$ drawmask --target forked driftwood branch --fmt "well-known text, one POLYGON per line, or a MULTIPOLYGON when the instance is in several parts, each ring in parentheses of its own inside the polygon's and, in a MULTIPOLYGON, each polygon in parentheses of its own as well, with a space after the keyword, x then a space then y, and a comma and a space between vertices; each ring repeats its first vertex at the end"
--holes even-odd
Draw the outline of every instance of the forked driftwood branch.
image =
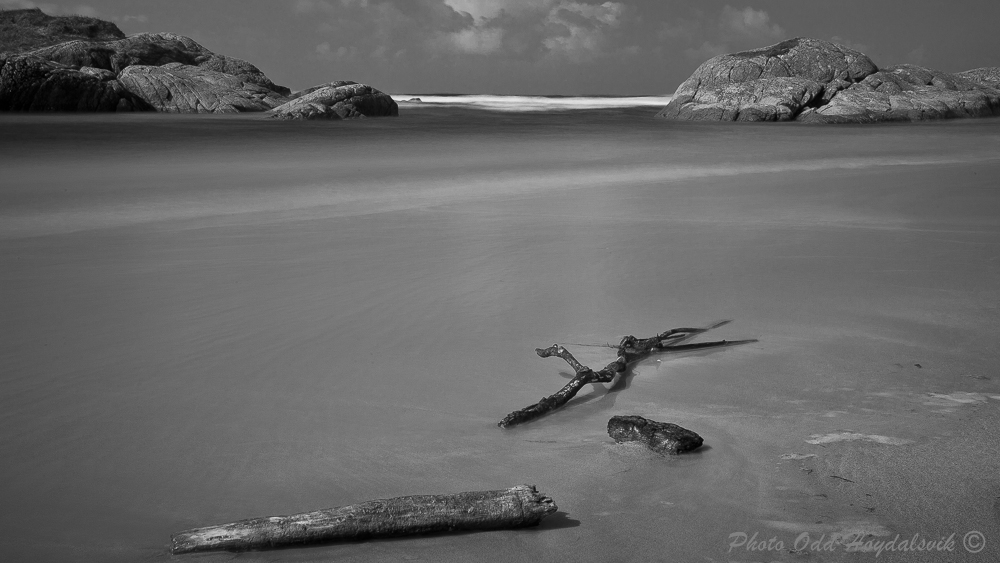
POLYGON ((537 403, 509 414, 499 422, 498 426, 505 428, 521 424, 542 416, 564 405, 572 398, 587 384, 611 382, 617 374, 625 371, 629 364, 642 360, 654 352, 676 352, 737 345, 758 342, 754 339, 729 341, 725 340, 691 344, 681 344, 700 334, 732 322, 726 319, 704 328, 674 328, 650 338, 640 339, 630 335, 623 337, 617 348, 617 358, 602 369, 597 371, 583 365, 562 345, 556 344, 544 349, 535 349, 536 353, 543 358, 554 356, 562 358, 575 370, 576 374, 564 387, 551 396, 543 398, 537 403))
POLYGON ((546 516, 558 510, 552 499, 538 492, 534 486, 521 485, 509 489, 469 492, 447 495, 421 495, 369 501, 359 504, 287 516, 255 518, 222 525, 189 530, 173 535, 172 540, 172 554, 218 550, 240 551, 309 543, 397 536, 444 531, 508 529, 535 526, 546 516))

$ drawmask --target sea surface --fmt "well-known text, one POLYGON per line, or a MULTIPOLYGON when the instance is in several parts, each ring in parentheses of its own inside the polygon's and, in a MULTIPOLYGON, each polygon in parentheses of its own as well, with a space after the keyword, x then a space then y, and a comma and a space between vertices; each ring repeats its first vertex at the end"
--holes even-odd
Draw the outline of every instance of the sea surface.
POLYGON ((843 543, 792 552, 796 538, 858 534, 867 539, 958 536, 950 553, 881 552, 880 561, 995 561, 1000 543, 1000 479, 996 474, 1000 412, 1000 119, 852 126, 667 122, 651 117, 661 108, 648 97, 560 101, 412 95, 423 101, 401 103, 399 117, 335 122, 277 122, 255 116, 103 115, 0 115, 0 561, 229 561, 233 554, 170 556, 171 533, 251 517, 288 514, 388 497, 537 485, 560 509, 535 529, 358 542, 238 554, 239 561, 759 561, 874 561, 874 553, 850 553, 843 543), (615 359, 607 342, 733 318, 699 340, 757 338, 757 344, 649 358, 611 384, 593 384, 557 413, 518 428, 501 431, 495 422, 559 389, 573 373, 563 361, 536 357, 533 349, 560 342, 595 368, 615 359), (707 444, 696 453, 667 459, 607 437, 607 420, 616 414, 639 414, 696 430, 707 444), (754 534, 784 541, 784 550, 754 551, 733 544, 754 534), (961 542, 971 530, 985 534, 985 550, 972 554, 961 542))
POLYGON ((556 112, 578 110, 618 109, 637 108, 653 108, 660 109, 669 103, 671 96, 536 96, 501 95, 424 94, 420 95, 392 94, 393 99, 402 104, 405 109, 413 108, 418 102, 422 107, 439 108, 459 108, 521 113, 528 112, 556 112))

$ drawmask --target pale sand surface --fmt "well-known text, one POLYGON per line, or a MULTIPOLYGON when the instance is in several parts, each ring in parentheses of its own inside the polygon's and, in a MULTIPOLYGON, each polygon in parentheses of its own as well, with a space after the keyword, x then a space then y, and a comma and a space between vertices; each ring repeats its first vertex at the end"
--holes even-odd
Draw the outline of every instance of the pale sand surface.
MULTIPOLYGON (((0 143, 0 273, 3 339, 0 343, 0 559, 7 561, 228 561, 233 554, 168 556, 169 535, 183 529, 257 516, 286 514, 378 498, 535 484, 561 508, 537 529, 410 538, 238 554, 241 561, 996 561, 1000 555, 1000 353, 1000 120, 872 127, 706 126, 657 122, 640 112, 557 115, 438 114, 415 111, 398 119, 342 124, 262 124, 248 119, 0 117, 7 134, 0 143), (761 339, 754 345, 647 359, 614 385, 595 385, 559 412, 523 427, 501 432, 495 421, 557 390, 571 374, 563 361, 537 358, 532 349, 555 342, 595 344, 728 318, 736 320, 709 337, 761 339), (615 414, 638 414, 688 427, 705 437, 706 448, 667 459, 608 439, 606 421, 615 414), (843 546, 789 553, 803 531, 815 540, 836 533, 866 532, 870 539, 957 537, 951 552, 849 553, 843 546), (783 541, 785 550, 749 551, 729 546, 739 532, 783 541), (981 531, 987 547, 974 556, 962 547, 963 535, 981 531)), ((585 364, 602 365, 614 358, 608 348, 569 346, 585 364)))

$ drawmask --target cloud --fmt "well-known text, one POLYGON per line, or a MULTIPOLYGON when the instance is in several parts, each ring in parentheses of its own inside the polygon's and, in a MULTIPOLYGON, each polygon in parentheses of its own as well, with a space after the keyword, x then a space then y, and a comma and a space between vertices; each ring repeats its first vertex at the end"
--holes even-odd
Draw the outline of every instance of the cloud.
POLYGON ((562 2, 551 9, 545 20, 549 33, 542 41, 543 45, 552 53, 566 56, 570 61, 583 62, 608 51, 607 31, 620 26, 623 7, 622 3, 608 2, 598 5, 585 4, 576 2, 562 2))
POLYGON ((328 48, 316 51, 316 56, 330 61, 340 46, 356 45, 359 50, 380 58, 391 52, 405 51, 415 57, 447 57, 500 55, 519 60, 539 61, 550 58, 579 63, 593 60, 608 53, 635 52, 619 49, 611 39, 621 26, 625 5, 621 2, 593 3, 567 0, 343 0, 297 0, 292 7, 296 14, 321 20, 317 28, 328 48))
POLYGON ((547 12, 558 0, 444 0, 444 3, 458 12, 468 13, 475 18, 493 18, 502 12, 515 15, 527 12, 547 12))
POLYGON ((743 38, 757 40, 768 40, 777 41, 783 39, 786 33, 779 25, 772 23, 769 14, 763 10, 756 10, 749 6, 741 10, 726 4, 722 11, 720 22, 722 29, 726 32, 734 34, 743 38))
POLYGON ((447 42, 456 52, 474 54, 490 54, 501 50, 503 45, 503 30, 499 28, 485 28, 476 26, 446 35, 447 42))
POLYGON ((340 46, 336 48, 332 48, 329 42, 323 42, 315 46, 315 52, 320 60, 332 61, 350 59, 357 56, 357 48, 353 46, 340 46))
POLYGON ((296 0, 293 6, 296 13, 302 14, 316 12, 322 12, 335 13, 338 8, 346 8, 355 5, 365 8, 369 5, 367 0, 335 0, 333 3, 325 0, 296 0))
POLYGON ((35 2, 27 0, 0 0, 0 8, 7 9, 21 9, 38 8, 48 15, 78 15, 90 17, 97 17, 99 13, 96 9, 91 6, 82 4, 73 6, 65 6, 43 2, 35 2))
POLYGON ((688 48, 684 49, 684 53, 687 58, 696 61, 703 61, 725 53, 729 52, 730 48, 724 44, 718 44, 706 41, 696 48, 688 48))
POLYGON ((148 16, 141 14, 137 15, 133 15, 113 16, 106 18, 116 23, 123 24, 137 23, 140 24, 148 23, 149 19, 148 16))
POLYGON ((657 38, 660 42, 674 45, 673 50, 682 52, 686 58, 695 61, 703 61, 722 54, 735 52, 750 48, 756 48, 775 43, 787 37, 787 31, 773 20, 765 10, 759 10, 749 6, 741 9, 726 4, 715 16, 707 15, 698 10, 686 17, 681 16, 669 21, 660 23, 656 33, 657 38))
POLYGON ((354 47, 360 52, 366 52, 376 58, 384 58, 389 54, 416 48, 430 52, 443 43, 471 45, 471 38, 458 38, 454 41, 441 41, 447 36, 473 27, 473 18, 467 14, 460 14, 445 4, 443 0, 297 0, 293 5, 293 11, 300 16, 309 16, 316 26, 315 31, 327 41, 329 49, 315 52, 322 58, 327 58, 341 47, 354 47))
POLYGON ((92 17, 98 17, 98 11, 94 8, 88 5, 78 5, 70 9, 70 12, 78 15, 92 17))
POLYGON ((56 5, 48 4, 41 5, 34 2, 22 0, 0 0, 0 8, 5 9, 28 9, 37 7, 48 13, 52 10, 56 9, 56 5))
POLYGON ((838 36, 833 36, 831 39, 832 42, 836 43, 845 47, 859 51, 866 54, 869 50, 869 46, 866 44, 854 42, 846 38, 838 36))
POLYGON ((690 20, 681 19, 660 23, 656 33, 657 39, 661 41, 678 40, 691 40, 699 35, 699 27, 698 23, 690 20))
POLYGON ((922 45, 907 53, 905 57, 905 61, 909 63, 919 65, 923 64, 925 56, 925 47, 922 45))

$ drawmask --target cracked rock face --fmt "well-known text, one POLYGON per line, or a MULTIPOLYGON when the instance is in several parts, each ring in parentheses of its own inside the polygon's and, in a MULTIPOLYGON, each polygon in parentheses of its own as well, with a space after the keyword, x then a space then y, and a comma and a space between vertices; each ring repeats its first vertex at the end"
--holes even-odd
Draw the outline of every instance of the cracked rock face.
POLYGON ((348 81, 339 81, 310 88, 294 95, 292 100, 270 111, 267 116, 275 119, 290 120, 341 119, 380 116, 398 116, 398 104, 388 95, 370 86, 348 81))
POLYGON ((930 119, 1000 116, 1000 90, 988 86, 968 76, 946 73, 914 65, 899 65, 875 72, 860 82, 840 91, 825 105, 805 110, 797 119, 804 122, 843 123, 892 121, 916 121, 930 119))
POLYGON ((696 433, 675 424, 653 421, 640 416, 633 415, 629 416, 615 416, 610 419, 608 425, 608 434, 618 443, 635 441, 643 444, 653 451, 662 454, 673 455, 695 450, 703 445, 703 439, 696 433))
POLYGON ((146 111, 152 109, 144 101, 126 89, 110 71, 88 67, 76 68, 30 55, 8 55, 0 60, 0 111, 65 112, 81 111, 85 112, 146 111))
POLYGON ((112 41, 70 41, 32 51, 28 54, 74 67, 86 66, 104 69, 120 74, 126 68, 133 65, 160 66, 175 63, 199 67, 212 71, 234 75, 249 83, 256 84, 271 90, 280 95, 288 96, 291 92, 286 87, 276 85, 251 63, 235 58, 217 54, 205 48, 190 38, 172 33, 141 33, 112 41))
POLYGON ((671 101, 656 117, 684 120, 775 121, 792 120, 804 107, 821 98, 827 84, 839 86, 856 82, 878 69, 865 54, 829 42, 797 37, 765 48, 714 57, 704 63, 678 88, 671 101))
POLYGON ((256 67, 247 61, 214 53, 187 37, 171 33, 140 33, 126 37, 113 23, 78 16, 50 17, 36 9, 22 10, 0 10, 0 31, 4 32, 0 46, 27 51, 14 53, 0 52, 0 111, 155 111, 173 113, 217 113, 268 112, 267 117, 278 119, 339 119, 372 116, 398 115, 398 105, 386 94, 366 85, 345 81, 323 84, 292 95, 289 89, 275 84, 256 67))
POLYGON ((134 65, 126 67, 117 79, 125 88, 157 111, 175 113, 233 113, 269 110, 286 102, 287 98, 268 88, 249 81, 240 76, 209 70, 202 66, 195 66, 178 63, 171 63, 160 66, 134 65))
POLYGON ((679 120, 746 121, 782 121, 795 120, 826 123, 896 121, 1000 115, 1000 93, 997 89, 1000 78, 998 69, 979 69, 958 74, 950 74, 911 65, 902 65, 881 70, 863 53, 829 42, 805 38, 795 38, 764 48, 716 57, 705 62, 679 87, 672 100, 656 117, 679 120))
POLYGON ((155 111, 181 113, 226 113, 267 111, 288 101, 289 90, 273 83, 253 65, 245 61, 213 53, 189 38, 171 33, 142 33, 118 39, 101 41, 73 40, 19 54, 6 54, 0 61, 0 111, 155 111))
POLYGON ((1000 87, 1000 67, 985 67, 956 73, 956 76, 968 79, 981 84, 995 88, 1000 87))

